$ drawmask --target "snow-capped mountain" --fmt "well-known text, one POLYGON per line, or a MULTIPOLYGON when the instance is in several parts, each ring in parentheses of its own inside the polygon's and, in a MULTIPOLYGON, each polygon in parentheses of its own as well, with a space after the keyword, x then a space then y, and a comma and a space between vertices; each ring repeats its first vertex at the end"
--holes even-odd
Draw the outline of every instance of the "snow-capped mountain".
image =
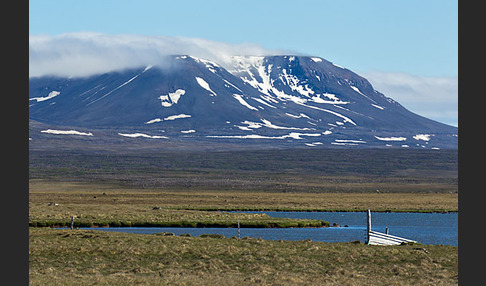
POLYGON ((29 113, 31 121, 30 139, 32 144, 39 140, 89 137, 91 141, 101 138, 134 142, 150 142, 154 144, 165 144, 184 141, 229 144, 244 144, 248 142, 278 146, 327 147, 347 146, 364 147, 457 148, 457 128, 433 121, 410 112, 392 99, 375 90, 367 80, 349 70, 318 57, 296 56, 234 56, 229 63, 220 64, 187 55, 170 56, 162 67, 156 65, 80 78, 38 77, 29 79, 29 113))

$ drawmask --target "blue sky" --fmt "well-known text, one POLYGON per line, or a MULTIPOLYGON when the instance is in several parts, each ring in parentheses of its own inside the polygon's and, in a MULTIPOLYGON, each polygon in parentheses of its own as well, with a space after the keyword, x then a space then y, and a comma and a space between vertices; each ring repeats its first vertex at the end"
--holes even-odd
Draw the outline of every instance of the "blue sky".
MULTIPOLYGON (((204 39, 232 44, 253 43, 268 49, 282 49, 324 58, 354 71, 368 78, 377 89, 400 102, 409 109, 427 117, 427 111, 417 112, 412 95, 403 94, 404 89, 390 77, 384 84, 381 75, 400 75, 400 81, 406 76, 423 79, 428 86, 430 79, 445 78, 457 82, 458 68, 458 2, 448 0, 374 0, 370 1, 354 0, 333 1, 323 0, 279 1, 263 0, 228 1, 216 0, 197 1, 193 0, 161 1, 141 0, 136 1, 110 0, 95 1, 91 0, 78 1, 60 0, 29 0, 29 35, 54 35, 75 32, 93 32, 111 35, 128 34, 150 36, 172 36, 204 39), (405 103, 408 99, 413 103, 405 103), (386 93, 393 92, 396 96, 386 93)), ((439 99, 449 98, 447 104, 457 116, 457 83, 454 94, 445 95, 439 99)), ((457 119, 441 119, 436 120, 457 126, 457 119)), ((425 107, 431 104, 417 102, 417 106, 425 107)))

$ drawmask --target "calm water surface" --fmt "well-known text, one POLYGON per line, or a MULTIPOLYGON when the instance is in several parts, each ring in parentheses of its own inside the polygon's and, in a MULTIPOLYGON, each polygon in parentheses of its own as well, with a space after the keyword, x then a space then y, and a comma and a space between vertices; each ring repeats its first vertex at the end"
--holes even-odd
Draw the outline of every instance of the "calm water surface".
MULTIPOLYGON (((366 232, 366 212, 250 212, 254 213, 265 213, 270 216, 277 217, 304 219, 321 219, 333 223, 337 223, 342 227, 316 228, 288 228, 282 229, 260 228, 241 228, 241 237, 261 238, 268 240, 301 240, 310 239, 314 241, 333 242, 346 242, 358 240, 364 243, 366 232)), ((389 228, 389 234, 406 238, 425 244, 440 244, 458 246, 458 213, 372 213, 372 230, 385 233, 385 227, 389 228)), ((198 236, 202 234, 222 234, 228 237, 237 236, 237 228, 160 228, 154 227, 144 228, 140 227, 116 228, 101 228, 97 230, 149 234, 163 232, 171 232, 177 235, 189 233, 193 236, 198 236)))

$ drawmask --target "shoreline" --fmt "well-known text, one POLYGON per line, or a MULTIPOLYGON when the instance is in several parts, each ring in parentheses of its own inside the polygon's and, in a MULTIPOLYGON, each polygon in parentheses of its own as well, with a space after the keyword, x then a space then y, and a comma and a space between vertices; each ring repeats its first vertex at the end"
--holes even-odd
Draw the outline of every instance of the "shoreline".
MULTIPOLYGON (((190 222, 184 221, 162 222, 134 222, 122 221, 100 222, 78 222, 74 221, 73 228, 85 227, 86 228, 98 228, 121 227, 150 227, 169 228, 173 227, 198 228, 238 228, 238 223, 233 221, 223 222, 190 222)), ((321 220, 311 220, 313 219, 303 220, 286 219, 282 221, 256 222, 240 222, 240 228, 311 228, 332 227, 329 222, 321 220)), ((57 228, 70 227, 70 221, 29 221, 29 227, 44 227, 57 228)))
MULTIPOLYGON (((230 221, 219 221, 221 222, 212 221, 134 221, 112 220, 114 221, 74 221, 73 228, 98 228, 121 227, 144 227, 175 228, 179 227, 186 228, 238 228, 238 222, 230 221)), ((322 220, 306 219, 285 219, 273 218, 268 221, 244 221, 240 222, 240 228, 313 228, 336 227, 341 227, 322 220)), ((359 213, 366 212, 366 210, 294 210, 256 209, 238 209, 232 210, 222 209, 176 209, 180 210, 202 211, 211 212, 245 213, 262 212, 323 212, 354 212, 359 213)), ((59 228, 70 227, 70 221, 66 220, 38 220, 34 221, 29 221, 29 227, 42 227, 59 228)), ((458 211, 446 210, 417 210, 413 211, 407 210, 373 210, 374 213, 434 213, 441 214, 458 213, 458 211)))
MULTIPOLYGON (((237 209, 217 208, 173 208, 179 210, 186 210, 209 211, 232 212, 366 212, 368 209, 298 209, 262 208, 241 208, 237 209)), ((377 213, 441 213, 445 214, 450 213, 457 213, 460 212, 456 209, 397 209, 393 210, 389 209, 372 209, 372 212, 377 213)))

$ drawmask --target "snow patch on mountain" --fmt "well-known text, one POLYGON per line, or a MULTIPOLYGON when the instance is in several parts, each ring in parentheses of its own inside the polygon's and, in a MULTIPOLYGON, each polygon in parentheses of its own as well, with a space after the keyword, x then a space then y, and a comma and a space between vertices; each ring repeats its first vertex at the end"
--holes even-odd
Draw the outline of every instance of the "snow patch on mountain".
MULTIPOLYGON (((263 94, 262 99, 268 101, 272 101, 276 104, 280 102, 290 101, 299 104, 304 104, 308 102, 312 102, 322 104, 347 104, 350 102, 342 101, 334 94, 328 93, 318 94, 309 86, 307 82, 303 81, 296 76, 292 74, 286 68, 276 67, 281 69, 277 78, 272 79, 272 72, 274 68, 273 64, 264 65, 264 57, 254 57, 236 56, 232 58, 234 67, 230 72, 263 94), (284 91, 276 86, 277 81, 285 86, 289 87, 291 91, 299 94, 300 96, 285 93, 284 91)), ((289 62, 296 59, 294 57, 289 57, 289 62)), ((316 59, 323 61, 318 58, 313 58, 314 62, 316 59)))
POLYGON ((146 124, 150 124, 163 121, 163 119, 157 118, 150 120, 144 123, 146 124))
POLYGON ((263 100, 259 98, 252 97, 251 99, 252 99, 262 104, 271 108, 277 109, 275 108, 278 108, 274 106, 263 100))
POLYGON ((216 96, 217 94, 212 90, 211 89, 208 83, 203 79, 199 77, 195 77, 196 80, 199 85, 203 88, 211 93, 210 95, 212 96, 216 96))
POLYGON ((336 139, 333 141, 340 143, 355 143, 359 144, 362 143, 366 143, 366 141, 364 141, 360 139, 361 140, 347 139, 336 139))
POLYGON ((354 121, 347 117, 337 112, 326 109, 321 108, 314 106, 303 104, 299 104, 301 105, 310 108, 323 111, 334 115, 343 119, 343 122, 336 122, 337 124, 342 123, 344 124, 346 122, 350 123, 356 126, 357 125, 354 121))
POLYGON ((305 145, 311 147, 315 147, 319 145, 323 145, 323 143, 321 142, 314 142, 312 143, 305 143, 305 145))
POLYGON ((373 136, 377 139, 381 141, 405 141, 408 139, 405 137, 383 137, 373 136))
POLYGON ((418 134, 412 137, 416 140, 418 140, 429 141, 432 135, 428 134, 418 134))
POLYGON ((179 115, 175 115, 169 116, 163 119, 166 121, 180 119, 186 118, 190 118, 191 116, 192 115, 182 114, 177 114, 179 115))
POLYGON ((366 144, 367 142, 360 139, 359 140, 353 139, 335 139, 334 142, 331 142, 332 145, 350 146, 357 146, 362 144, 366 144))
POLYGON ((292 132, 287 135, 277 136, 265 136, 256 134, 246 135, 216 135, 206 136, 207 138, 211 138, 232 139, 276 139, 281 140, 290 138, 299 140, 304 139, 300 136, 309 136, 313 137, 320 136, 322 135, 318 133, 300 133, 292 132))
POLYGON ((301 113, 298 115, 294 115, 289 113, 285 113, 287 116, 298 119, 300 118, 304 118, 311 119, 310 117, 302 113, 301 113))
POLYGON ((375 103, 376 103, 376 101, 372 99, 363 93, 355 86, 350 85, 351 88, 355 91, 371 101, 375 103))
POLYGON ((58 91, 52 91, 47 95, 49 96, 43 97, 38 97, 28 99, 30 100, 37 100, 35 101, 40 102, 51 99, 59 95, 61 93, 58 91))
POLYGON ((167 95, 163 95, 159 96, 159 98, 161 101, 161 105, 164 107, 170 107, 174 104, 177 104, 182 95, 183 95, 187 92, 185 90, 181 89, 177 89, 176 91, 167 95))
POLYGON ((307 84, 303 85, 299 84, 300 80, 295 75, 287 74, 287 70, 286 69, 282 69, 282 73, 279 77, 280 80, 285 84, 289 86, 292 90, 297 92, 306 97, 309 97, 314 94, 314 92, 307 84))
POLYGON ((345 69, 345 68, 341 66, 334 63, 331 64, 339 68, 344 69, 345 69))
POLYGON ((357 146, 360 144, 355 143, 341 142, 331 142, 332 145, 348 146, 357 146))
POLYGON ((189 118, 191 117, 191 115, 181 114, 177 114, 179 115, 175 115, 169 116, 163 119, 159 118, 155 118, 144 123, 147 124, 151 124, 164 121, 170 121, 178 119, 189 118))
POLYGON ((168 137, 164 136, 153 135, 149 135, 142 133, 118 133, 118 135, 126 137, 135 138, 139 137, 155 139, 169 139, 168 137))
POLYGON ((88 103, 87 105, 90 105, 106 97, 111 94, 115 91, 123 87, 131 82, 137 78, 140 74, 144 73, 147 69, 145 69, 145 70, 138 74, 133 77, 127 81, 117 87, 109 92, 98 98, 88 103))
POLYGON ((265 127, 272 129, 281 130, 297 130, 301 131, 316 130, 313 128, 309 128, 291 127, 279 126, 274 124, 268 120, 264 119, 261 119, 262 123, 256 122, 247 121, 241 122, 243 124, 248 126, 243 126, 235 125, 235 127, 237 127, 242 130, 249 131, 251 131, 251 129, 256 129, 260 128, 265 127))
POLYGON ((143 73, 152 68, 154 66, 152 65, 147 65, 143 71, 141 72, 143 73))
POLYGON ((199 63, 203 63, 207 69, 211 71, 211 72, 216 74, 217 72, 216 68, 218 68, 220 67, 217 63, 207 60, 191 56, 189 57, 199 63))
POLYGON ((226 86, 228 87, 231 86, 237 90, 242 93, 244 93, 242 90, 230 82, 225 79, 223 79, 224 82, 230 86, 226 86))
POLYGON ((315 94, 317 95, 309 99, 309 101, 322 104, 335 104, 342 105, 349 104, 349 102, 343 101, 342 101, 336 97, 336 95, 328 93, 325 93, 321 94, 315 94), (326 100, 320 97, 322 95, 332 100, 326 100))
POLYGON ((233 97, 241 104, 251 110, 259 111, 258 110, 258 109, 254 107, 249 104, 244 100, 242 95, 234 94, 233 93, 233 97))
POLYGON ((273 124, 268 120, 264 119, 261 119, 262 123, 263 121, 263 126, 269 128, 273 129, 290 130, 300 130, 304 131, 309 130, 316 130, 313 128, 306 128, 292 127, 288 127, 280 126, 273 124))
POLYGON ((381 106, 375 104, 371 104, 372 106, 381 110, 384 110, 385 108, 381 106))
POLYGON ((40 132, 44 133, 60 135, 77 135, 88 136, 92 136, 94 135, 90 132, 86 133, 87 132, 82 132, 74 130, 60 130, 48 129, 46 130, 41 130, 40 132))

